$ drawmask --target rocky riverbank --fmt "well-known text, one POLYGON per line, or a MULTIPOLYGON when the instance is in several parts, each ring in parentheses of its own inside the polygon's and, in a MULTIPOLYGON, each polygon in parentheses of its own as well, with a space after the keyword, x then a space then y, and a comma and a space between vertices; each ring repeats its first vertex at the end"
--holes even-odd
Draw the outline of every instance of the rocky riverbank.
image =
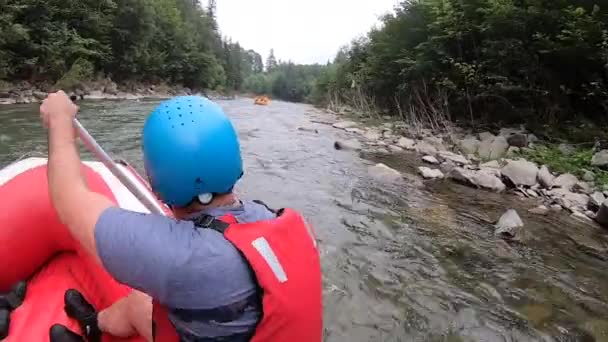
MULTIPOLYGON (((385 122, 372 127, 362 123, 348 120, 332 123, 333 128, 344 130, 353 134, 352 140, 335 141, 335 148, 341 150, 361 150, 380 153, 403 153, 407 151, 416 152, 420 159, 419 174, 428 181, 450 180, 483 190, 511 194, 523 197, 538 199, 537 206, 530 208, 529 212, 540 215, 549 215, 553 212, 566 211, 574 218, 592 225, 599 224, 608 227, 608 190, 590 180, 581 180, 571 173, 558 174, 552 171, 545 165, 540 165, 525 159, 522 155, 543 146, 541 141, 522 127, 517 129, 504 128, 497 132, 482 132, 474 134, 454 127, 449 133, 439 133, 426 129, 414 129, 401 122, 385 122)), ((514 222, 512 226, 519 227, 519 220, 513 218, 512 212, 497 227, 498 234, 504 237, 513 237, 517 234, 502 234, 510 228, 508 222, 514 222)), ((592 156, 591 164, 598 167, 608 167, 608 150, 600 150, 592 156)), ((388 171, 386 165, 376 165, 375 169, 380 170, 394 180, 398 171, 388 171)))
MULTIPOLYGON (((70 95, 74 95, 81 99, 99 99, 134 100, 146 98, 167 98, 179 95, 192 95, 196 94, 203 95, 215 100, 224 99, 233 99, 234 95, 221 94, 217 92, 207 92, 195 90, 181 86, 169 86, 165 84, 152 84, 136 83, 118 84, 108 79, 98 81, 83 83, 72 89, 67 91, 70 95)), ((56 91, 55 87, 43 83, 35 85, 25 82, 12 84, 4 83, 0 84, 0 105, 5 104, 23 104, 39 102, 44 99, 49 92, 56 91)))

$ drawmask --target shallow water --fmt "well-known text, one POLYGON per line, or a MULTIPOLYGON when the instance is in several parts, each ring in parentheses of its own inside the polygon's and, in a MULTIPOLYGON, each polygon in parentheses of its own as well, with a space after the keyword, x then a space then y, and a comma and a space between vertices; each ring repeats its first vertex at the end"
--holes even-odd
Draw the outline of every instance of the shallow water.
MULTIPOLYGON (((596 251, 608 247, 608 240, 603 230, 575 221, 563 213, 541 217, 528 214, 526 210, 538 204, 534 201, 510 195, 498 195, 461 186, 447 181, 425 183, 414 173, 417 157, 411 153, 389 156, 358 154, 333 150, 333 142, 349 134, 310 120, 332 120, 330 116, 306 105, 274 102, 269 106, 254 106, 249 98, 219 102, 233 119, 241 139, 247 173, 236 189, 242 196, 262 200, 275 207, 290 206, 302 211, 315 227, 320 243, 324 273, 325 341, 608 341, 608 253, 596 251), (508 244, 494 237, 492 224, 508 207, 518 210, 532 238, 524 245, 508 244), (405 176, 403 182, 388 184, 372 181, 366 168, 377 162, 383 162, 402 171, 405 176), (313 127, 320 133, 298 130, 299 127, 313 127)), ((140 132, 145 116, 158 101, 91 101, 82 103, 80 120, 101 145, 117 158, 125 159, 142 171, 140 132)), ((46 152, 46 136, 39 123, 36 105, 0 106, 0 167, 28 155, 43 156, 46 152)))

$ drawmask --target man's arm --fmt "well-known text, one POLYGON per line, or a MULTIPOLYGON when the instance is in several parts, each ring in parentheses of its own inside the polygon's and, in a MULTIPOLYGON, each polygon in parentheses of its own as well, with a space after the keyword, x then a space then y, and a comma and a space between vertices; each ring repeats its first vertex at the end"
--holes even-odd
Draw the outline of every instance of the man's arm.
POLYGON ((49 154, 48 163, 48 175, 49 189, 52 202, 62 223, 66 225, 74 238, 78 240, 86 250, 99 259, 95 245, 94 231, 96 223, 104 210, 114 205, 108 198, 89 190, 81 172, 81 162, 76 143, 76 136, 72 121, 78 109, 64 93, 60 92, 49 95, 40 108, 42 118, 49 128, 48 139, 49 154))

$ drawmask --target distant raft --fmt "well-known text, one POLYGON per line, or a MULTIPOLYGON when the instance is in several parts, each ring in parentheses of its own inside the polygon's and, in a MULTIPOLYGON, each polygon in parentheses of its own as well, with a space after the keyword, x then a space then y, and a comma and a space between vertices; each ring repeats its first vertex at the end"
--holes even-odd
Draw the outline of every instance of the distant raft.
POLYGON ((266 96, 259 96, 255 98, 254 104, 257 105, 266 105, 270 104, 270 98, 266 96))

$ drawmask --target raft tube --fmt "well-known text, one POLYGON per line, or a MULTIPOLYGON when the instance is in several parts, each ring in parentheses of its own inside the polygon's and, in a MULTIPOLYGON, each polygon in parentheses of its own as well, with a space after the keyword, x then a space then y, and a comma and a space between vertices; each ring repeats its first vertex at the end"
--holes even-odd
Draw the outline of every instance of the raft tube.
MULTIPOLYGON (((12 285, 21 280, 27 280, 28 287, 24 303, 11 313, 9 336, 2 342, 49 341, 49 331, 51 326, 58 323, 77 333, 82 334, 77 322, 65 315, 63 298, 65 291, 71 288, 78 290, 100 311, 130 293, 131 289, 112 278, 71 236, 68 230, 59 220, 50 200, 47 179, 46 158, 29 158, 11 164, 0 171, 0 257, 0 293, 7 292, 12 285)), ((144 213, 150 212, 120 182, 101 162, 84 162, 81 168, 90 189, 107 197, 122 208, 144 213)), ((146 183, 130 165, 121 165, 143 189, 149 189, 146 183)), ((146 341, 139 336, 123 339, 104 335, 102 341, 146 341)))

